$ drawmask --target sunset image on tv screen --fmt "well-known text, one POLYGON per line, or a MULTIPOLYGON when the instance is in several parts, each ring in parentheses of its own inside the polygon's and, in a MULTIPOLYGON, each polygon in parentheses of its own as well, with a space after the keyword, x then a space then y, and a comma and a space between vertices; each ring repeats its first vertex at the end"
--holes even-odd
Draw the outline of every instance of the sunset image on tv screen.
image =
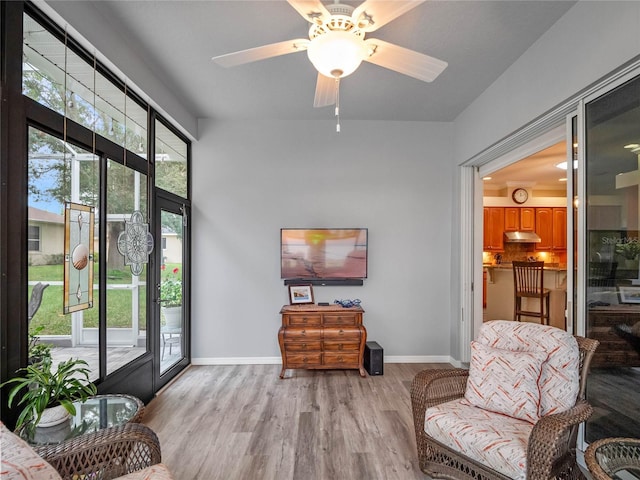
POLYGON ((281 229, 281 277, 285 279, 289 278, 330 279, 342 279, 367 278, 367 229, 362 227, 357 229, 281 229))

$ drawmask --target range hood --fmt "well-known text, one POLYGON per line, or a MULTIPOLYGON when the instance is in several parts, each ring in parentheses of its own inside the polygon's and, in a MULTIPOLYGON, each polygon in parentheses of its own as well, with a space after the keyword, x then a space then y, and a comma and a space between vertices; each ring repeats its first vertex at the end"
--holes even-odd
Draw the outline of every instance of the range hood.
POLYGON ((505 241, 512 243, 540 243, 541 239, 535 232, 527 231, 509 231, 504 233, 505 241))

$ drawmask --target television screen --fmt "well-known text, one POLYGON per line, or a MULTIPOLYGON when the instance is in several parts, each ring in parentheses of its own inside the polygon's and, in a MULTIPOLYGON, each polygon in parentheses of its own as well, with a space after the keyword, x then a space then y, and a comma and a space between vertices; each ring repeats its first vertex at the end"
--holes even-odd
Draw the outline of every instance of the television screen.
POLYGON ((367 228, 311 229, 294 228, 290 229, 281 229, 281 278, 286 279, 362 279, 367 277, 367 260, 368 232, 367 228))

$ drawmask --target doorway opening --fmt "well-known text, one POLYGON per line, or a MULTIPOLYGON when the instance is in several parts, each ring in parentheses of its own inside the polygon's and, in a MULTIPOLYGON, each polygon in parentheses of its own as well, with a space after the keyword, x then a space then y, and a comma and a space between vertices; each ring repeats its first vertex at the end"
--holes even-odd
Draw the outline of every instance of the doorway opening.
MULTIPOLYGON (((549 324, 566 330, 567 266, 567 145, 564 139, 503 167, 482 176, 482 201, 484 224, 482 254, 483 280, 482 321, 514 318, 514 279, 512 263, 520 261, 544 261, 544 288, 550 290, 549 324)), ((539 318, 523 316, 522 321, 540 322, 539 318)))

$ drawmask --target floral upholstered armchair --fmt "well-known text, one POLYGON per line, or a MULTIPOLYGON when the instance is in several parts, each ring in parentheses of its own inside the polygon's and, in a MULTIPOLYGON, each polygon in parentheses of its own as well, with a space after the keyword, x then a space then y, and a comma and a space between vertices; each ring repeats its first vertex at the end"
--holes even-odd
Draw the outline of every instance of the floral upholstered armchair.
POLYGON ((472 356, 469 369, 426 370, 417 374, 412 383, 411 394, 420 468, 434 478, 479 480, 490 479, 538 480, 584 478, 576 462, 575 451, 578 425, 591 415, 593 409, 584 400, 586 377, 591 358, 598 344, 596 340, 573 336, 555 327, 531 323, 497 320, 484 323, 478 337, 472 344, 472 356))
POLYGON ((38 455, 29 445, 0 422, 0 477, 4 480, 50 480, 95 479, 108 480, 117 478, 121 480, 173 480, 171 474, 160 461, 160 447, 157 436, 151 429, 142 424, 132 423, 104 429, 66 441, 60 444, 48 446, 44 451, 43 456, 38 455))

